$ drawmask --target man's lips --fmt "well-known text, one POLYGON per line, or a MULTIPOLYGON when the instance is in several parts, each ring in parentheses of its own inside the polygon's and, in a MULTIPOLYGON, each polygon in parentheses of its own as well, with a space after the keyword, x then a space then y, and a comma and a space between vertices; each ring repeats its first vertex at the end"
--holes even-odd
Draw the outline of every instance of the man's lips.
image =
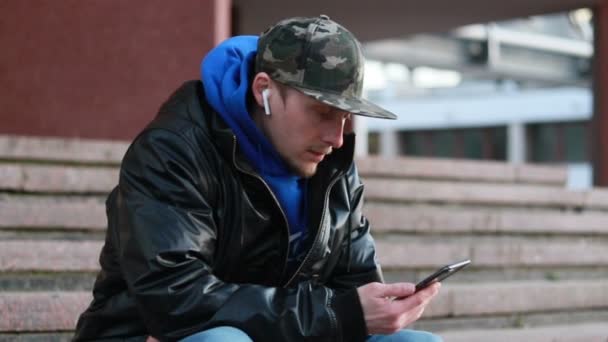
POLYGON ((315 151, 313 150, 309 150, 308 152, 312 157, 313 160, 317 162, 321 162, 324 158, 326 154, 328 154, 329 153, 315 151))

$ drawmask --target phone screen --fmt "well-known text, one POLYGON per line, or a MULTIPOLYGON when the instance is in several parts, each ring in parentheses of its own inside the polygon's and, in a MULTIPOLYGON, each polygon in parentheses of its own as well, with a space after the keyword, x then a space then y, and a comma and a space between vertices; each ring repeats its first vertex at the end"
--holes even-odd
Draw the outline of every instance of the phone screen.
POLYGON ((420 281, 416 286, 416 292, 421 290, 431 285, 432 283, 441 281, 445 279, 468 265, 472 262, 468 259, 466 260, 460 261, 443 267, 439 269, 432 274, 420 281))

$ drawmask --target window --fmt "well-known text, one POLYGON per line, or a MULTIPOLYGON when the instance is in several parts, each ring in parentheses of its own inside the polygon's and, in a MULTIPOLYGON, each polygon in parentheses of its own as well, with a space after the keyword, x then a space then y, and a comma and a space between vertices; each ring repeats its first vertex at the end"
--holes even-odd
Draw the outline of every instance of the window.
POLYGON ((557 123, 543 123, 530 125, 528 129, 528 141, 530 160, 536 162, 584 162, 590 159, 588 139, 589 128, 587 122, 579 122, 557 123))
POLYGON ((400 140, 401 149, 405 155, 414 156, 453 158, 506 160, 506 127, 491 127, 485 128, 450 129, 440 130, 408 131, 400 133, 400 140))
POLYGON ((368 153, 371 155, 375 155, 379 154, 380 150, 379 143, 379 139, 380 137, 378 132, 370 132, 368 135, 368 153))

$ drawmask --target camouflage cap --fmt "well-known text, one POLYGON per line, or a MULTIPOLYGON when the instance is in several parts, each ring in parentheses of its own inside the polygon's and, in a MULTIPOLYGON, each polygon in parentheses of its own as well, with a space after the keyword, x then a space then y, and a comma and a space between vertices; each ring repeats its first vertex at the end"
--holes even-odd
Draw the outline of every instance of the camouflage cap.
POLYGON ((324 15, 312 18, 298 17, 283 20, 272 26, 262 33, 258 42, 258 51, 255 62, 256 72, 266 72, 273 80, 297 89, 307 95, 329 105, 355 114, 378 118, 397 119, 396 115, 362 98, 364 59, 360 44, 353 34, 324 15))

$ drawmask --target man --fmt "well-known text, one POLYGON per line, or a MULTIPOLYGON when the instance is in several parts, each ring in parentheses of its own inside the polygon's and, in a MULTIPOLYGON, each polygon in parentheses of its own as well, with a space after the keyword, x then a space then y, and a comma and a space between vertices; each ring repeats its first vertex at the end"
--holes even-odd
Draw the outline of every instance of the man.
POLYGON ((427 304, 438 293, 439 283, 415 294, 413 283, 383 284, 367 219, 362 214, 363 188, 353 163, 354 135, 344 133, 344 125, 351 113, 393 120, 395 115, 361 98, 364 62, 360 45, 351 33, 325 16, 313 18, 291 18, 279 22, 258 37, 249 36, 233 37, 211 51, 201 65, 202 80, 185 83, 162 107, 158 115, 134 141, 122 161, 119 184, 107 198, 108 229, 100 260, 102 269, 95 283, 93 303, 79 318, 75 340, 131 340, 248 341, 439 341, 438 336, 402 329, 419 318, 427 304))

